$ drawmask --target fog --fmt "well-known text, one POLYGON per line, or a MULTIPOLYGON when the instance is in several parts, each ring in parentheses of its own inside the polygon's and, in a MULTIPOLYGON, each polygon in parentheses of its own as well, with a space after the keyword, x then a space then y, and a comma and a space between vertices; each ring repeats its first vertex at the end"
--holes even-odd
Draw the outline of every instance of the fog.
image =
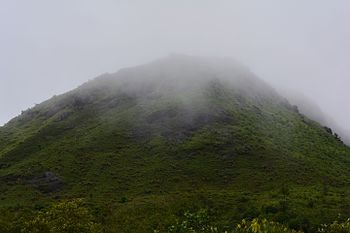
POLYGON ((347 26, 350 21, 350 2, 346 0, 323 1, 315 0, 269 0, 213 1, 199 0, 187 1, 183 0, 173 1, 160 0, 140 1, 89 1, 85 0, 63 1, 31 0, 32 1, 0 0, 0 126, 24 110, 52 96, 72 89, 84 82, 106 72, 114 72, 121 68, 145 63, 172 53, 179 53, 200 56, 231 57, 238 60, 260 77, 277 88, 283 96, 286 89, 313 102, 341 128, 350 129, 349 109, 350 93, 350 31, 347 26))

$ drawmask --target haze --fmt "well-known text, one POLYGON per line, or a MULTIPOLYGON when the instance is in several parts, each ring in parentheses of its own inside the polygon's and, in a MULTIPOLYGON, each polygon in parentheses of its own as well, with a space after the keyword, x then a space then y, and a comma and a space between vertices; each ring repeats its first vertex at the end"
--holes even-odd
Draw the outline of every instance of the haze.
POLYGON ((350 21, 350 2, 346 0, 330 1, 308 0, 225 1, 186 0, 172 1, 157 0, 143 1, 88 1, 84 0, 68 1, 51 1, 37 0, 27 1, 1 0, 0 8, 0 126, 24 110, 52 96, 72 89, 84 82, 106 72, 114 72, 123 67, 131 66, 147 62, 174 53, 179 53, 203 56, 233 57, 247 66, 260 77, 279 89, 291 89, 314 101, 343 128, 350 129, 349 115, 350 85, 350 31, 347 26, 350 21))

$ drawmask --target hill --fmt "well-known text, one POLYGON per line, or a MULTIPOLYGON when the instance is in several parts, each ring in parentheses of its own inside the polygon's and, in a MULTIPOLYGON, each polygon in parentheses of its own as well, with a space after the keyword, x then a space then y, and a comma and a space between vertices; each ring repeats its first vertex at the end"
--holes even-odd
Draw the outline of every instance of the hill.
POLYGON ((43 207, 57 200, 84 197, 110 232, 152 232, 156 227, 161 229, 186 210, 208 209, 217 216, 216 221, 223 225, 245 218, 262 216, 288 224, 295 228, 311 229, 317 224, 331 221, 341 214, 349 217, 350 150, 326 128, 302 115, 296 106, 292 106, 271 87, 244 67, 231 60, 202 58, 179 55, 173 55, 145 65, 125 69, 113 74, 105 74, 65 94, 54 97, 24 112, 0 129, 0 205, 3 213, 43 207))
POLYGON ((282 89, 281 92, 288 100, 292 105, 297 105, 301 113, 309 118, 314 120, 325 126, 330 128, 341 137, 342 141, 350 147, 350 132, 342 127, 331 117, 322 111, 320 107, 312 100, 301 93, 292 90, 282 89))

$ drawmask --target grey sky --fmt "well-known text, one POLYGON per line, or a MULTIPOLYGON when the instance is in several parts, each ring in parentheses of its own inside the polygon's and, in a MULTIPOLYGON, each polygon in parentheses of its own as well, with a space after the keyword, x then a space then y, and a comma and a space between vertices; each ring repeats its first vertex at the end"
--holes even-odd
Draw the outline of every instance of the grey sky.
POLYGON ((350 85, 350 0, 243 0, 239 1, 231 0, 179 0, 175 1, 165 0, 119 0, 106 1, 70 0, 53 1, 47 0, 0 0, 0 126, 23 110, 56 94, 62 93, 102 73, 116 71, 122 67, 140 64, 175 52, 196 55, 233 57, 242 62, 261 77, 277 86, 295 89, 316 101, 323 110, 330 115, 344 127, 350 129, 349 89, 350 85))

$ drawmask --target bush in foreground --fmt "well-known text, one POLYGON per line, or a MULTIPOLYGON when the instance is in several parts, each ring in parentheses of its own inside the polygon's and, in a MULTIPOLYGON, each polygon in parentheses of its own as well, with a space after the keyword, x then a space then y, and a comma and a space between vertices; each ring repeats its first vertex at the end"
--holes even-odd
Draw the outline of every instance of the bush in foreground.
POLYGON ((202 210, 196 213, 192 213, 186 212, 182 221, 178 221, 173 225, 168 228, 168 233, 217 233, 222 232, 229 233, 303 233, 300 231, 296 231, 289 228, 281 224, 263 219, 253 219, 252 221, 242 220, 242 222, 231 229, 227 230, 219 230, 220 228, 216 226, 210 224, 210 219, 206 210, 202 210))
POLYGON ((98 233, 102 232, 102 227, 98 224, 93 221, 93 217, 90 213, 88 209, 83 205, 82 199, 76 199, 71 201, 63 201, 57 204, 54 204, 49 210, 40 212, 32 219, 25 221, 21 230, 22 233, 39 233, 43 232, 50 233, 98 233))
POLYGON ((301 231, 297 231, 290 229, 287 227, 281 224, 274 222, 269 221, 265 219, 253 219, 252 221, 248 221, 244 220, 239 224, 238 224, 232 232, 235 233, 302 233, 301 231))
MULTIPOLYGON (((50 208, 36 212, 30 212, 14 218, 0 219, 0 232, 3 233, 89 233, 118 232, 117 229, 108 229, 97 223, 89 210, 84 204, 82 199, 73 199, 75 200, 64 201, 54 204, 50 208)), ((302 231, 294 230, 282 224, 264 219, 256 218, 252 220, 243 220, 238 224, 229 226, 215 225, 206 210, 201 210, 194 213, 186 212, 182 218, 177 220, 164 231, 168 233, 302 233, 302 231)), ((322 224, 315 233, 350 233, 350 218, 344 222, 336 221, 330 224, 322 224)), ((165 232, 155 230, 155 233, 165 232)))
POLYGON ((327 225, 327 224, 322 225, 320 229, 319 228, 318 233, 350 233, 350 220, 349 218, 346 222, 340 223, 336 221, 331 224, 327 225))
MULTIPOLYGON (((178 221, 173 225, 169 226, 167 233, 304 233, 301 231, 297 231, 290 228, 282 224, 264 219, 256 218, 250 221, 243 219, 240 224, 238 224, 226 230, 214 225, 210 225, 210 218, 206 211, 202 210, 196 213, 192 213, 186 212, 182 221, 178 221)), ((317 231, 317 233, 350 233, 350 218, 345 222, 338 222, 336 221, 329 225, 325 224, 320 227, 317 231)))

